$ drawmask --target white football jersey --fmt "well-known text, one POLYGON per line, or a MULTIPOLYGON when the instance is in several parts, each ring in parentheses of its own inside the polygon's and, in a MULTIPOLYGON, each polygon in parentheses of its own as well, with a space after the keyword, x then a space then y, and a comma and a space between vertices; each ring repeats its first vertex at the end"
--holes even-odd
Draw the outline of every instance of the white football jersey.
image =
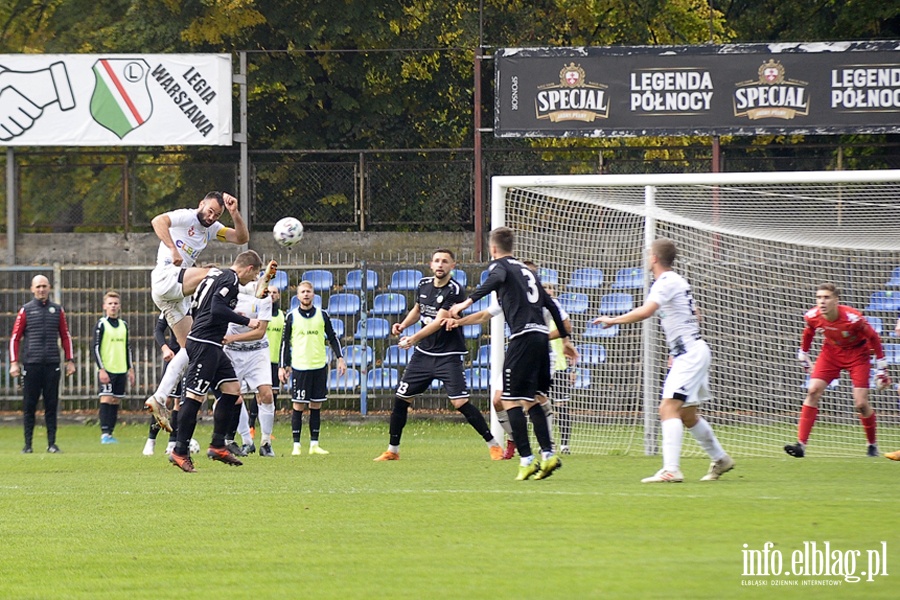
MULTIPOLYGON (((194 265, 200 252, 205 249, 211 239, 215 238, 224 225, 217 221, 207 228, 202 225, 197 217, 197 209, 178 209, 165 213, 170 218, 171 224, 169 228, 170 235, 183 260, 182 267, 187 268, 194 265)), ((157 266, 172 265, 172 252, 160 241, 157 258, 157 266)))
POLYGON ((679 274, 672 271, 666 271, 655 280, 650 289, 647 300, 656 303, 659 307, 656 312, 665 335, 671 354, 678 355, 683 353, 686 346, 692 342, 700 339, 700 331, 695 309, 694 301, 689 283, 679 274))
MULTIPOLYGON (((268 297, 261 299, 255 297, 256 282, 252 282, 239 288, 238 301, 234 309, 237 313, 252 319, 257 319, 261 321, 272 321, 272 300, 268 297)), ((255 348, 268 347, 268 338, 264 336, 259 340, 234 343, 231 347, 251 346, 255 348)), ((236 335, 250 331, 249 327, 230 322, 228 327, 227 336, 236 335)))

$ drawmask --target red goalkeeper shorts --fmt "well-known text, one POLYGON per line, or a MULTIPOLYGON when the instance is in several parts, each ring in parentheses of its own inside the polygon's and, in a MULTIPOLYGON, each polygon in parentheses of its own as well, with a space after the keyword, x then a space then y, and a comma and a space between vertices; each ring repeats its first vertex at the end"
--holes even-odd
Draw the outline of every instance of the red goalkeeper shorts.
POLYGON ((810 378, 823 380, 829 382, 839 377, 842 370, 848 370, 854 388, 869 388, 871 364, 869 347, 865 345, 861 347, 846 349, 842 349, 829 345, 824 345, 821 352, 816 360, 810 378))

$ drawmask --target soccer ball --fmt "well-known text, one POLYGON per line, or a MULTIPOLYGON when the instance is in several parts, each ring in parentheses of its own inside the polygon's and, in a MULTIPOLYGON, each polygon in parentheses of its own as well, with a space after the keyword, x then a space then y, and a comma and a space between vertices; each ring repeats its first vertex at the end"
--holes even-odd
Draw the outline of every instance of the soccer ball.
POLYGON ((303 236, 304 230, 302 223, 297 219, 292 217, 284 217, 277 222, 273 229, 273 235, 276 242, 285 247, 290 247, 300 242, 303 236))
POLYGON ((191 454, 195 454, 199 453, 200 449, 200 445, 198 441, 196 439, 192 438, 191 437, 189 444, 189 450, 191 454))

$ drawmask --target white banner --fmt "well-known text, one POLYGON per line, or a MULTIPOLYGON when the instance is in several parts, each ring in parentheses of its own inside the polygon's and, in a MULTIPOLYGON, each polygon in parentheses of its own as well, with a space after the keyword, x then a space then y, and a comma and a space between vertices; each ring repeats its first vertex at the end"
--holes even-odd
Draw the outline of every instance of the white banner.
POLYGON ((0 55, 0 146, 119 146, 232 145, 232 67, 230 54, 66 54, 0 55))

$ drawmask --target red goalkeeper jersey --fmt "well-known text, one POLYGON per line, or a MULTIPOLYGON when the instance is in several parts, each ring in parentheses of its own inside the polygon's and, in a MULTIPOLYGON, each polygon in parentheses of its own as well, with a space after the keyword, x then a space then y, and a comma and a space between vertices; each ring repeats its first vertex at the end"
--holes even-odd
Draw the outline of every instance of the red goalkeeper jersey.
POLYGON ((883 358, 884 354, 879 336, 859 311, 851 307, 843 305, 838 305, 838 316, 834 321, 830 321, 825 318, 818 307, 811 308, 804 316, 806 324, 802 337, 801 348, 804 352, 809 352, 816 331, 822 331, 824 336, 824 345, 834 346, 842 350, 860 349, 865 348, 867 353, 873 351, 878 359, 883 358))

